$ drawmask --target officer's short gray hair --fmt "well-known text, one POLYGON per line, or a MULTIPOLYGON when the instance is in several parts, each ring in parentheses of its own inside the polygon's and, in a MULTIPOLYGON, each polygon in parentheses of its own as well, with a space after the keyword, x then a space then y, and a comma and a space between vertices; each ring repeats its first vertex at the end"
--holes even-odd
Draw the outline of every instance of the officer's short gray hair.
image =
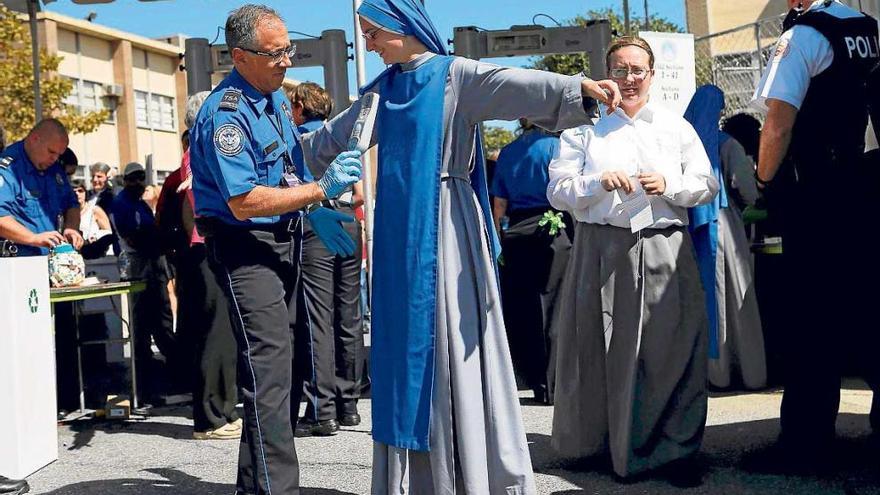
POLYGON ((108 164, 101 162, 96 162, 89 167, 90 173, 93 175, 97 173, 102 173, 108 175, 111 168, 108 164))
POLYGON ((225 27, 225 33, 226 43, 229 49, 238 48, 242 48, 257 49, 256 44, 256 32, 259 23, 267 19, 276 19, 283 22, 281 16, 273 9, 265 5, 247 4, 232 11, 227 19, 225 27))
POLYGON ((186 100, 184 123, 187 128, 191 128, 194 124, 196 118, 201 107, 206 99, 210 95, 210 91, 202 91, 188 97, 187 102, 186 100))

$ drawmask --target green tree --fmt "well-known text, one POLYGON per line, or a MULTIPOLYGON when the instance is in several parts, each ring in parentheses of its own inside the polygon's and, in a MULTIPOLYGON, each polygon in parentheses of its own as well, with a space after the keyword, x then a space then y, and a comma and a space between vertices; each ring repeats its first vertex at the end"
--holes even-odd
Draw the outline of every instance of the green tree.
MULTIPOLYGON (((17 14, 0 4, 0 89, 0 126, 7 131, 7 143, 22 139, 34 124, 35 120, 33 85, 33 71, 30 33, 28 27, 17 14)), ((73 81, 58 75, 57 71, 62 57, 41 51, 40 56, 41 71, 40 88, 44 117, 52 116, 61 120, 71 133, 88 133, 93 131, 110 116, 109 110, 81 113, 71 106, 63 102, 73 89, 73 81)))
MULTIPOLYGON (((589 75, 589 59, 584 53, 574 53, 542 56, 532 59, 528 67, 543 70, 569 75, 584 71, 589 75)), ((614 37, 621 35, 625 32, 622 14, 611 8, 596 10, 589 10, 585 16, 577 16, 573 19, 566 20, 562 24, 584 26, 589 21, 601 19, 609 19, 614 37)), ((684 32, 681 27, 663 17, 655 16, 649 16, 649 31, 664 32, 684 32)), ((635 34, 644 24, 644 18, 631 17, 631 28, 635 34)))
POLYGON ((483 125, 483 143, 487 154, 499 150, 514 140, 516 136, 513 131, 500 127, 487 125, 483 125))

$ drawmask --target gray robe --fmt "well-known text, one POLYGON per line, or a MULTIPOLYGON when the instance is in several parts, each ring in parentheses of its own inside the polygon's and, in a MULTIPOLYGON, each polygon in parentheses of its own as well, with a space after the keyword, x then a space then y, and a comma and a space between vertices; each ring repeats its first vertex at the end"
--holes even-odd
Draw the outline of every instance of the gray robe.
POLYGON ((721 160, 729 198, 729 207, 720 210, 718 220, 718 235, 719 241, 716 259, 716 299, 718 303, 718 337, 719 357, 709 361, 709 383, 715 387, 727 388, 738 382, 746 389, 760 389, 766 385, 767 375, 763 333, 755 290, 751 253, 739 206, 756 203, 758 193, 754 178, 754 164, 736 139, 728 139, 721 147, 721 160))
MULTIPOLYGON (((474 130, 481 121, 497 119, 510 120, 525 117, 542 127, 555 130, 589 123, 581 94, 581 76, 562 76, 546 72, 505 68, 458 57, 450 66, 444 100, 444 132, 439 211, 437 302, 435 344, 435 372, 431 411, 430 452, 410 451, 376 442, 374 449, 373 493, 508 495, 536 493, 532 469, 502 317, 496 276, 489 249, 487 225, 468 178, 475 156, 474 130)), ((305 160, 328 164, 343 147, 360 107, 359 102, 304 139, 305 160)), ((433 55, 426 54, 402 66, 403 70, 415 70, 433 55)))

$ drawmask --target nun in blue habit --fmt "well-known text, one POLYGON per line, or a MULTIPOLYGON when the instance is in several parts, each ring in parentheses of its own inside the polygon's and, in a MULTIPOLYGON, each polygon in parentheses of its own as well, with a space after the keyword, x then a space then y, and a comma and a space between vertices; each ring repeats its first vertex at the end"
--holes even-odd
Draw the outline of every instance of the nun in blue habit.
POLYGON ((694 128, 701 140, 712 165, 713 173, 721 186, 719 193, 711 203, 689 209, 689 226, 705 291, 707 311, 709 318, 709 383, 716 388, 742 387, 746 389, 760 389, 766 385, 766 363, 762 328, 755 290, 750 248, 737 202, 753 205, 759 195, 754 179, 754 164, 740 143, 719 129, 719 120, 725 104, 723 91, 715 85, 704 85, 697 89, 684 115, 694 128), (734 194, 739 201, 732 201, 734 194))
MULTIPOLYGON (((421 4, 414 0, 365 0, 357 12, 368 50, 377 53, 389 67, 361 92, 376 92, 382 97, 373 139, 378 143, 377 200, 375 210, 371 380, 374 450, 373 493, 452 494, 532 494, 536 491, 501 312, 495 264, 497 245, 489 208, 482 150, 477 125, 483 120, 528 118, 542 127, 555 130, 587 124, 598 100, 616 107, 620 97, 616 83, 536 71, 506 68, 448 55, 444 43, 421 4)), ((358 102, 303 140, 306 160, 319 165, 329 163, 345 145, 362 103, 358 102)))

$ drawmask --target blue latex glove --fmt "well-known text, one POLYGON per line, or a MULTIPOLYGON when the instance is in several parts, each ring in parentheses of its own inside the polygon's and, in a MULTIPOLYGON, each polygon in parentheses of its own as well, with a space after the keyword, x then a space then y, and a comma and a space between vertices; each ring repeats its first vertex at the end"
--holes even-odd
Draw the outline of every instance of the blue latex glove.
POLYGON ((317 183, 323 191, 327 199, 336 199, 349 187, 360 181, 362 164, 359 159, 361 152, 355 150, 343 152, 337 156, 317 183))
POLYGON ((343 228, 341 222, 353 222, 355 217, 324 207, 320 207, 315 210, 306 217, 310 222, 312 229, 328 250, 334 255, 349 256, 353 254, 356 246, 350 235, 343 228))

